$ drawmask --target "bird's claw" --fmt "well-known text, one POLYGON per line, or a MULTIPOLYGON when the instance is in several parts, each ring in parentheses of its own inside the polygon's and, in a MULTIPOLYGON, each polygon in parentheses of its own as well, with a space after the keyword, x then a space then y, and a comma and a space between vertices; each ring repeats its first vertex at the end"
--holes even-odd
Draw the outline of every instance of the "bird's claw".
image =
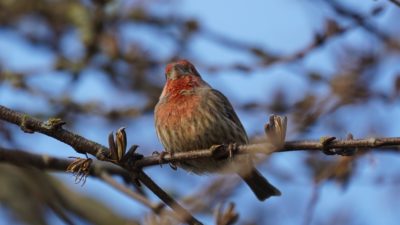
MULTIPOLYGON (((159 163, 161 168, 162 166, 162 164, 165 163, 165 155, 169 154, 173 155, 171 154, 173 153, 166 151, 157 152, 159 151, 155 151, 151 154, 154 156, 158 156, 159 158, 159 163)), ((177 169, 177 167, 174 163, 170 162, 169 164, 172 169, 175 170, 177 169)))
POLYGON ((320 141, 322 145, 323 148, 322 149, 323 153, 327 155, 333 155, 337 154, 335 149, 329 148, 329 144, 333 141, 336 140, 336 137, 331 136, 329 137, 322 137, 320 141))
MULTIPOLYGON (((321 143, 323 147, 323 153, 325 153, 327 155, 335 155, 348 156, 352 156, 356 153, 357 149, 355 148, 329 148, 329 144, 333 141, 337 139, 334 137, 324 137, 321 139, 321 143)), ((353 135, 350 133, 349 133, 346 138, 346 140, 353 140, 353 135)))
POLYGON ((177 166, 174 162, 170 162, 169 164, 170 168, 176 171, 177 170, 177 166))
POLYGON ((211 151, 213 157, 217 159, 225 159, 227 158, 232 159, 235 153, 237 153, 238 149, 238 145, 235 143, 231 143, 227 145, 223 144, 221 145, 214 145, 210 147, 210 151, 211 151))
POLYGON ((164 161, 164 157, 166 153, 167 152, 163 151, 161 153, 157 151, 154 151, 152 154, 152 156, 158 156, 158 159, 160 167, 162 167, 162 165, 164 161))
POLYGON ((222 159, 227 157, 227 155, 225 150, 226 150, 224 145, 214 145, 210 147, 210 149, 212 156, 216 159, 222 159))
POLYGON ((237 143, 230 143, 227 148, 228 152, 228 155, 229 159, 232 159, 235 153, 238 151, 238 147, 237 143))

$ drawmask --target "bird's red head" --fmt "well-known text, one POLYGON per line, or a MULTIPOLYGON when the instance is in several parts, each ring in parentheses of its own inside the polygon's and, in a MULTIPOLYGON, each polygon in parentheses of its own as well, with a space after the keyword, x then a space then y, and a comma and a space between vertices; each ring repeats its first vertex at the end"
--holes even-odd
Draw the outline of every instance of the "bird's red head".
POLYGON ((177 97, 181 96, 182 90, 192 90, 198 87, 205 86, 209 85, 204 81, 202 79, 200 75, 193 65, 193 64, 186 60, 180 60, 178 61, 172 62, 167 65, 165 70, 166 82, 162 93, 161 98, 167 95, 177 97))
POLYGON ((170 63, 166 66, 165 73, 166 79, 169 80, 173 80, 178 79, 184 76, 191 75, 200 77, 200 75, 197 71, 193 64, 191 63, 187 60, 181 60, 174 62, 170 63))

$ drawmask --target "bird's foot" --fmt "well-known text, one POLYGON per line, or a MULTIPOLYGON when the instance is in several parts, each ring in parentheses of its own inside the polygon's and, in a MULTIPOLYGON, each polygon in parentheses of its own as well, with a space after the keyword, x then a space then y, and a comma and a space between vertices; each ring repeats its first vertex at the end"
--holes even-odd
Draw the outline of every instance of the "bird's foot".
POLYGON ((229 159, 233 159, 234 153, 235 155, 238 151, 239 150, 238 145, 237 143, 230 143, 227 148, 228 154, 229 159))
MULTIPOLYGON (((155 151, 151 154, 154 156, 158 156, 159 158, 159 163, 161 168, 162 166, 166 161, 165 158, 165 156, 169 154, 172 158, 173 156, 173 152, 163 151, 161 152, 155 151)), ((177 167, 175 163, 174 162, 170 162, 168 163, 170 167, 174 170, 177 170, 177 167)))

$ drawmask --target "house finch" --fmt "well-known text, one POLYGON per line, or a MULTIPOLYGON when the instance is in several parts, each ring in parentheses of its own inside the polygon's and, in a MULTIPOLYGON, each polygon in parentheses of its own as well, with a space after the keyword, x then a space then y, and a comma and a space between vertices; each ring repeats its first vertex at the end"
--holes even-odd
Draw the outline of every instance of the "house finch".
MULTIPOLYGON (((181 60, 167 65, 165 73, 166 77, 166 83, 160 96, 159 101, 155 108, 155 124, 158 137, 162 143, 166 151, 171 153, 210 148, 211 146, 221 144, 248 144, 248 137, 241 123, 228 99, 220 92, 214 89, 202 79, 200 75, 192 64, 186 60, 181 60)), ((227 171, 237 173, 248 185, 255 194, 259 200, 264 200, 271 196, 280 195, 280 191, 273 186, 253 167, 250 156, 246 155, 237 155, 232 160, 226 159, 219 160, 211 158, 196 160, 190 160, 177 164, 184 169, 197 174, 227 171)))

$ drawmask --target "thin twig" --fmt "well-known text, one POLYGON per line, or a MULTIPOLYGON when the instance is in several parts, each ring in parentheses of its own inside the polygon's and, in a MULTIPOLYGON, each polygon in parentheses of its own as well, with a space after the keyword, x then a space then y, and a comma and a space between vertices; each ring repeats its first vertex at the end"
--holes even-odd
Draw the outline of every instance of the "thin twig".
MULTIPOLYGON (((400 44, 394 39, 387 34, 385 33, 375 25, 372 23, 368 21, 368 18, 345 7, 341 4, 336 1, 328 0, 330 1, 326 1, 338 14, 352 19, 355 23, 359 25, 383 41, 390 43, 391 45, 392 46, 398 49, 400 48, 400 44)), ((395 3, 399 3, 395 0, 391 0, 391 2, 395 3)))
POLYGON ((153 203, 148 199, 144 196, 140 194, 133 191, 127 187, 119 183, 112 178, 109 173, 105 172, 107 171, 103 171, 99 173, 99 177, 104 181, 118 190, 122 192, 133 199, 140 202, 141 203, 151 209, 154 213, 159 214, 160 210, 165 206, 162 204, 157 204, 153 203))
POLYGON ((195 218, 184 208, 169 195, 163 190, 146 174, 142 172, 141 172, 138 177, 142 182, 146 182, 146 186, 154 193, 159 197, 163 199, 164 202, 174 210, 177 212, 177 216, 183 221, 185 221, 189 224, 203 224, 195 218))
MULTIPOLYGON (((18 166, 32 166, 39 169, 43 169, 57 171, 65 171, 70 164, 74 161, 61 158, 54 157, 46 155, 35 154, 25 151, 17 149, 11 149, 5 148, 0 146, 0 162, 6 162, 11 163, 18 166)), ((129 173, 125 170, 117 166, 107 163, 96 161, 92 163, 90 170, 90 175, 95 175, 95 171, 100 169, 107 172, 111 174, 117 174, 125 178, 130 178, 129 173)))

